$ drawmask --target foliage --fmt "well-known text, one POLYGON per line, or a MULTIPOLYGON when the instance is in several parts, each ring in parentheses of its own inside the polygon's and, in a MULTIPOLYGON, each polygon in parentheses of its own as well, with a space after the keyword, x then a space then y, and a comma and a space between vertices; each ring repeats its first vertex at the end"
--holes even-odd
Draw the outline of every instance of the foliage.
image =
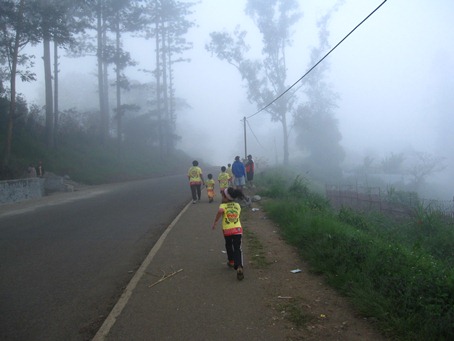
MULTIPOLYGON (((337 107, 337 103, 339 95, 333 91, 330 85, 325 80, 325 75, 329 69, 329 65, 326 61, 311 72, 305 80, 305 84, 304 91, 307 99, 304 104, 299 105, 295 113, 294 127, 297 135, 296 139, 296 143, 299 148, 307 154, 304 161, 304 165, 308 169, 310 173, 325 181, 335 179, 340 177, 342 173, 341 164, 345 157, 345 153, 340 143, 342 136, 339 130, 337 121, 334 116, 334 111, 337 107)), ((331 12, 329 12, 318 22, 320 46, 312 50, 311 61, 311 65, 315 65, 321 58, 323 53, 328 50, 329 46, 328 39, 330 34, 326 27, 331 16, 331 12)))
POLYGON ((338 217, 339 221, 347 224, 362 230, 368 231, 369 223, 363 214, 358 213, 351 209, 350 208, 342 207, 338 213, 338 217))
POLYGON ((428 153, 420 152, 415 152, 414 155, 415 159, 414 163, 410 166, 408 171, 412 179, 414 188, 417 190, 423 185, 427 178, 429 176, 435 173, 440 172, 446 168, 445 162, 445 157, 436 156, 428 153))
POLYGON ((399 190, 392 186, 387 189, 386 198, 386 200, 393 203, 398 204, 398 203, 406 205, 410 207, 412 207, 416 205, 419 201, 420 200, 417 193, 415 192, 410 192, 399 190))
POLYGON ((147 145, 151 146, 157 143, 158 137, 157 125, 157 121, 152 119, 151 115, 149 114, 147 115, 141 115, 134 118, 129 119, 126 123, 124 129, 125 139, 129 144, 134 145, 147 145))
MULTIPOLYGON (((232 34, 224 32, 210 32, 211 42, 205 46, 212 54, 234 66, 240 73, 243 80, 247 81, 247 93, 249 101, 256 104, 260 109, 269 104, 275 97, 286 89, 287 72, 286 65, 286 48, 291 45, 291 29, 301 16, 298 10, 298 2, 294 0, 272 0, 268 1, 248 0, 246 8, 246 12, 254 21, 262 36, 262 49, 263 59, 259 61, 246 58, 246 54, 249 48, 245 40, 246 32, 238 29, 232 34)), ((292 113, 295 109, 295 99, 291 96, 280 99, 272 105, 267 107, 267 111, 271 116, 271 120, 282 123, 284 140, 284 164, 287 165, 289 161, 287 113, 292 113)))
MULTIPOLYGON (((67 175, 73 180, 87 184, 95 184, 139 178, 172 173, 178 171, 183 173, 190 162, 189 156, 174 150, 168 158, 161 158, 158 148, 140 141, 126 141, 120 149, 113 141, 105 145, 99 143, 99 125, 97 120, 99 116, 93 112, 78 112, 74 109, 66 111, 61 115, 60 134, 60 143, 58 148, 50 150, 44 145, 45 125, 42 109, 35 106, 28 109, 24 100, 18 99, 18 113, 22 114, 16 119, 14 127, 14 136, 15 142, 12 149, 11 163, 9 168, 0 173, 0 179, 20 178, 26 176, 26 170, 29 164, 36 164, 40 159, 43 163, 46 171, 61 175, 67 175)), ((0 139, 4 137, 5 120, 0 119, 0 139)))
POLYGON ((189 157, 175 151, 171 158, 167 159, 160 159, 159 151, 152 148, 123 145, 120 151, 113 143, 109 146, 104 146, 94 141, 72 141, 50 154, 45 153, 43 157, 47 158, 46 165, 46 169, 57 174, 68 175, 74 180, 87 184, 97 184, 129 180, 134 179, 166 174, 171 174, 175 172, 182 172, 186 169, 186 165, 190 163, 189 157))
POLYGON ((17 1, 6 0, 0 3, 0 61, 1 91, 3 96, 4 91, 3 86, 3 77, 9 80, 9 105, 6 131, 4 135, 4 147, 3 156, 1 162, 1 172, 9 172, 9 165, 11 152, 13 123, 16 117, 16 79, 18 75, 25 81, 34 80, 34 74, 28 71, 21 72, 20 66, 25 64, 27 68, 32 66, 31 60, 28 56, 21 54, 21 50, 29 43, 36 43, 39 39, 39 31, 34 27, 38 24, 33 9, 33 2, 23 0, 17 1))
POLYGON ((402 172, 403 171, 402 167, 405 160, 405 157, 403 153, 396 154, 392 153, 390 155, 385 157, 381 162, 381 168, 384 173, 391 174, 398 174, 402 172))
MULTIPOLYGON (((123 123, 130 134, 129 140, 134 140, 134 122, 128 121, 129 117, 123 117, 132 112, 131 104, 123 104, 121 98, 121 90, 129 88, 130 84, 123 71, 128 66, 134 65, 129 52, 123 48, 121 34, 140 31, 145 32, 148 39, 152 33, 156 35, 156 70, 152 71, 157 80, 149 94, 154 100, 144 101, 143 114, 157 112, 158 122, 146 122, 153 126, 151 138, 155 143, 156 129, 160 135, 158 139, 162 155, 165 143, 166 157, 170 157, 179 138, 175 133, 175 129, 178 105, 174 87, 174 63, 188 61, 179 55, 193 46, 183 36, 196 24, 186 18, 193 13, 189 10, 195 3, 176 1, 165 1, 143 0, 139 1, 111 0, 86 1, 82 0, 32 0, 28 1, 1 0, 0 5, 0 75, 0 107, 2 118, 8 116, 7 134, 2 134, 6 142, 1 166, 7 166, 10 156, 14 129, 12 124, 16 122, 15 102, 15 83, 17 75, 24 81, 35 80, 35 75, 28 70, 33 64, 33 57, 21 53, 22 48, 29 44, 42 43, 44 48, 45 90, 45 135, 48 148, 54 148, 60 133, 73 130, 79 125, 78 114, 73 109, 76 119, 64 114, 62 128, 58 107, 58 54, 61 48, 70 49, 75 57, 85 54, 96 55, 98 63, 97 71, 99 104, 98 119, 90 118, 90 135, 94 130, 101 136, 100 143, 104 144, 113 142, 110 138, 111 128, 109 93, 109 70, 111 65, 115 65, 117 91, 115 95, 118 141, 114 142, 116 147, 124 138, 123 123), (50 42, 54 43, 54 75, 51 70, 50 42), (2 97, 11 92, 9 102, 2 97), (3 104, 10 104, 8 114, 3 104), (10 85, 5 84, 6 79, 10 79, 10 85), (97 123, 97 127, 92 126, 93 121, 97 123)), ((139 139, 141 143, 147 138, 142 135, 139 139)))
POLYGON ((176 63, 184 62, 188 62, 190 59, 179 57, 186 51, 192 48, 192 43, 187 41, 185 37, 190 28, 194 27, 196 23, 187 19, 192 13, 192 8, 195 4, 194 2, 184 1, 156 1, 152 0, 146 2, 143 12, 145 38, 149 39, 153 37, 155 41, 156 63, 156 67, 153 73, 156 79, 157 88, 156 95, 156 110, 158 114, 159 122, 159 142, 162 148, 172 149, 179 136, 175 135, 176 125, 176 100, 174 84, 174 68, 176 63))
MULTIPOLYGON (((420 207, 415 217, 403 222, 397 222, 389 218, 363 214, 344 208, 337 213, 333 212, 328 205, 320 206, 320 199, 318 195, 314 196, 306 188, 303 181, 297 177, 295 181, 271 200, 264 200, 265 208, 270 217, 279 225, 281 234, 292 244, 299 248, 303 257, 309 261, 314 271, 324 274, 328 282, 348 297, 363 315, 375 319, 382 330, 389 337, 404 340, 448 340, 454 338, 453 322, 454 317, 454 229, 434 211, 420 207)), ((256 185, 260 183, 258 173, 256 185)))
POLYGON ((124 145, 120 152, 112 142, 111 147, 101 145, 97 139, 88 139, 81 136, 78 139, 64 139, 58 149, 50 151, 43 144, 28 136, 21 136, 13 148, 10 178, 19 178, 25 176, 25 170, 30 163, 36 164, 40 159, 43 163, 46 171, 61 175, 68 175, 72 180, 86 184, 98 184, 128 180, 185 171, 186 165, 190 163, 192 159, 180 152, 176 151, 169 158, 161 159, 157 149, 124 145))
POLYGON ((290 169, 282 167, 277 167, 275 168, 268 169, 259 173, 260 175, 255 177, 254 182, 259 188, 259 194, 265 196, 272 198, 278 198, 286 196, 286 190, 289 185, 292 178, 296 175, 295 172, 290 169))
MULTIPOLYGON (((351 173, 351 181, 364 183, 368 186, 389 186, 391 183, 393 187, 391 191, 397 191, 394 194, 401 195, 403 191, 423 193, 424 189, 428 185, 427 180, 432 176, 446 168, 445 158, 441 156, 418 151, 407 151, 396 154, 392 153, 379 160, 377 156, 367 155, 364 157, 362 165, 355 166, 351 173), (398 194, 397 189, 402 190, 398 194)), ((407 197, 412 200, 411 196, 403 195, 403 197, 407 197)))

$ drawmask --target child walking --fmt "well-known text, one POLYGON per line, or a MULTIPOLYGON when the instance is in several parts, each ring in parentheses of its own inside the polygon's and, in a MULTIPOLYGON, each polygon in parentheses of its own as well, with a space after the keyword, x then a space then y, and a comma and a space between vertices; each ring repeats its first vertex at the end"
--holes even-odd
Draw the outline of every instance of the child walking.
POLYGON ((232 169, 232 165, 229 163, 227 167, 226 171, 229 176, 229 187, 233 187, 234 178, 233 175, 232 169))
POLYGON ((187 174, 190 186, 193 203, 194 204, 201 199, 201 187, 204 182, 203 176, 202 169, 198 166, 199 164, 197 160, 192 161, 192 167, 189 168, 187 174))
POLYGON ((234 268, 237 272, 237 279, 240 280, 244 279, 243 264, 241 243, 242 237, 242 232, 243 232, 240 220, 241 207, 235 200, 236 198, 243 199, 243 193, 239 190, 229 187, 221 193, 222 197, 222 202, 216 215, 212 228, 214 230, 218 222, 222 217, 222 227, 225 240, 225 245, 227 253, 228 261, 227 265, 234 268))
POLYGON ((213 202, 215 195, 214 189, 215 183, 214 178, 213 180, 213 176, 211 173, 207 175, 208 179, 205 183, 207 190, 207 194, 209 201, 209 203, 213 202))
POLYGON ((226 171, 226 167, 222 165, 221 170, 221 171, 218 176, 218 180, 221 194, 222 196, 222 193, 225 189, 229 187, 229 184, 231 177, 226 171))

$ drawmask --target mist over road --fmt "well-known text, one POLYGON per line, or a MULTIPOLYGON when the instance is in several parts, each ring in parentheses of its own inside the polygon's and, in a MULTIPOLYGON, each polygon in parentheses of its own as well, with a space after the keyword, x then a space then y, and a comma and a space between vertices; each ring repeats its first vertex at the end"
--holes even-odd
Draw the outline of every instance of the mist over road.
POLYGON ((86 340, 92 337, 111 309, 127 284, 162 232, 190 199, 190 193, 185 175, 178 175, 85 189, 79 192, 59 194, 36 201, 0 207, 0 340, 86 340))

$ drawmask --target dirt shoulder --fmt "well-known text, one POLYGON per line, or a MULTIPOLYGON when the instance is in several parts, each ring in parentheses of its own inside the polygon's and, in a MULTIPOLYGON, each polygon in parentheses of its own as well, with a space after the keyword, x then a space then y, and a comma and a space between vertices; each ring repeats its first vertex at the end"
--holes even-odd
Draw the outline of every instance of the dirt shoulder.
POLYGON ((311 273, 308 265, 298 254, 296 248, 290 246, 280 237, 278 227, 269 219, 259 203, 253 203, 251 209, 244 209, 242 223, 249 232, 245 234, 244 251, 246 264, 253 271, 259 271, 258 278, 266 293, 267 304, 274 312, 275 319, 288 331, 288 340, 387 340, 374 327, 372 322, 358 315, 346 299, 324 283, 323 277, 311 273), (297 269, 302 272, 291 273, 297 269), (265 261, 268 265, 259 265, 265 261))

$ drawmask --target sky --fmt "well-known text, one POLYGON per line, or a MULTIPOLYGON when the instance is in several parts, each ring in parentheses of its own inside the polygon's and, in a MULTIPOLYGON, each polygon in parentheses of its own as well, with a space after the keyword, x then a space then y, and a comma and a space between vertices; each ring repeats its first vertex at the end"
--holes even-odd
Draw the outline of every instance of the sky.
MULTIPOLYGON (((338 108, 335 112, 342 138, 341 144, 347 152, 347 162, 360 162, 367 154, 379 159, 391 153, 395 154, 408 150, 415 150, 446 157, 447 169, 441 174, 447 182, 454 176, 454 142, 451 137, 454 102, 454 45, 451 40, 454 35, 454 0, 389 0, 327 57, 323 63, 329 63, 327 78, 333 90, 339 94, 338 108)), ((181 63, 175 69, 176 95, 186 100, 192 108, 178 114, 177 129, 182 138, 180 147, 195 158, 218 165, 224 165, 232 161, 235 155, 245 155, 243 117, 250 117, 258 109, 247 101, 245 85, 236 69, 206 52, 205 46, 209 41, 209 33, 215 31, 232 32, 237 26, 249 32, 246 39, 251 48, 251 58, 260 58, 261 38, 251 19, 244 14, 246 0, 202 0, 194 9, 194 18, 198 24, 185 37, 195 45, 185 56, 191 59, 191 63, 181 63)), ((331 0, 299 0, 302 19, 294 28, 293 45, 287 50, 288 64, 288 85, 292 84, 310 69, 310 56, 312 48, 318 45, 317 21, 339 1, 331 0)), ((249 119, 246 127, 247 153, 270 164, 282 161, 282 129, 280 124, 271 122, 269 115, 263 112, 249 119)), ((328 25, 330 47, 334 46, 368 15, 384 1, 380 0, 344 0, 332 15, 328 25)), ((140 64, 128 71, 132 78, 143 79, 143 74, 137 69, 153 69, 153 46, 137 39, 132 39, 124 44, 140 64)), ((75 60, 62 60, 62 78, 82 72, 95 73, 96 61, 92 59, 74 66, 75 60)), ((19 90, 27 94, 31 101, 42 102, 44 88, 39 81, 35 83, 19 85, 19 90)), ((37 57, 38 74, 43 69, 37 57)))

